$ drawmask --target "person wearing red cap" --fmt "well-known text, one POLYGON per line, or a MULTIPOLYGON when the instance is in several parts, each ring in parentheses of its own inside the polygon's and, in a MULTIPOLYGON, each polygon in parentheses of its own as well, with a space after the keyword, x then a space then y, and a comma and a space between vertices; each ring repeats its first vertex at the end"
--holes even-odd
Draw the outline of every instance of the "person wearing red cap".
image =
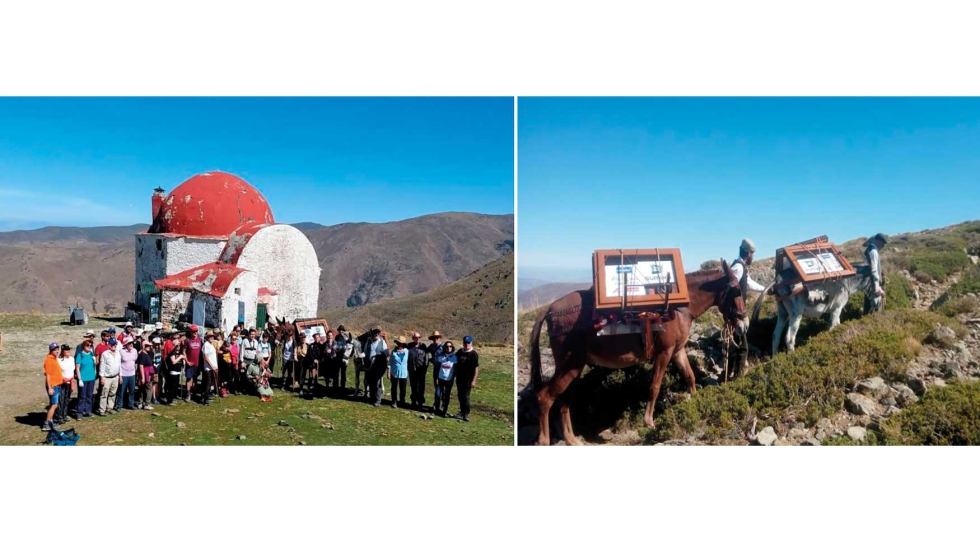
POLYGON ((198 326, 193 324, 189 328, 186 342, 184 345, 184 354, 186 367, 185 371, 186 385, 185 402, 190 402, 191 398, 191 393, 200 362, 201 353, 203 342, 198 335, 198 326))

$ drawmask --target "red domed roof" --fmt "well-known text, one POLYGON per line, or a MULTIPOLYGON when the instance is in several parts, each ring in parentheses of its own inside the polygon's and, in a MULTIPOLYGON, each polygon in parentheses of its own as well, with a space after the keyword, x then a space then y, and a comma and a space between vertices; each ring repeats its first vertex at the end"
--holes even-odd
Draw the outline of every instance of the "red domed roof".
POLYGON ((249 224, 274 224, 273 214, 266 200, 258 190, 237 176, 218 171, 214 171, 193 176, 174 189, 163 201, 148 232, 203 237, 226 237, 239 227, 249 224))

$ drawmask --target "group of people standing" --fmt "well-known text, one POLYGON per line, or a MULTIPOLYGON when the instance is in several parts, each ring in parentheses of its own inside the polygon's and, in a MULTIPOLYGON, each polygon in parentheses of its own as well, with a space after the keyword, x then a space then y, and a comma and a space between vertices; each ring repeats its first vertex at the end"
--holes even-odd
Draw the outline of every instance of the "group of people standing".
POLYGON ((389 381, 392 408, 407 407, 406 398, 414 409, 425 410, 427 378, 430 368, 435 400, 431 410, 441 416, 449 416, 448 410, 453 384, 457 387, 460 410, 454 417, 469 422, 471 388, 475 387, 479 373, 479 354, 473 347, 473 337, 463 337, 463 348, 456 350, 451 341, 443 342, 441 332, 433 332, 427 345, 418 332, 412 332, 410 341, 400 336, 394 339, 394 348, 390 348, 379 327, 371 330, 364 339, 356 338, 342 325, 335 331, 312 334, 312 343, 305 332, 287 334, 282 343, 283 387, 298 391, 301 396, 320 397, 319 378, 324 377, 324 389, 335 394, 347 394, 347 372, 349 364, 353 361, 355 374, 353 397, 363 397, 376 407, 381 406, 385 379, 389 381))
MULTIPOLYGON (((274 396, 269 383, 273 358, 274 335, 237 324, 227 336, 219 329, 205 331, 202 337, 196 324, 183 331, 164 332, 161 322, 149 334, 127 322, 120 333, 113 326, 101 332, 98 344, 93 330, 88 330, 73 351, 69 344, 50 343, 43 367, 49 404, 42 430, 49 431, 69 420, 71 396, 77 395, 74 419, 115 414, 122 410, 153 410, 154 405, 172 405, 181 400, 191 402, 194 397, 202 404, 209 405, 215 397, 225 397, 231 394, 256 394, 266 402, 274 396)), ((457 351, 451 341, 442 342, 442 334, 434 332, 426 345, 418 332, 412 333, 410 342, 398 336, 391 350, 380 329, 374 329, 362 340, 354 337, 341 325, 336 332, 316 333, 309 342, 306 334, 289 332, 282 344, 282 388, 297 390, 301 396, 321 396, 319 377, 325 378, 324 387, 335 394, 346 393, 348 363, 353 362, 355 371, 354 397, 364 396, 373 406, 381 406, 385 379, 391 384, 391 407, 406 407, 407 388, 411 390, 411 407, 425 411, 427 377, 431 367, 434 402, 430 410, 441 416, 447 416, 453 385, 457 388, 459 411, 454 417, 469 422, 470 394, 479 376, 479 357, 470 335, 463 338, 463 347, 457 351)))
POLYGON ((71 345, 52 342, 44 362, 45 387, 50 401, 42 430, 49 431, 68 421, 72 394, 77 394, 74 417, 77 421, 95 414, 102 416, 116 414, 122 409, 153 410, 154 405, 171 405, 181 399, 189 403, 195 393, 202 404, 209 405, 214 396, 226 396, 230 393, 256 392, 264 400, 271 400, 272 392, 268 385, 271 345, 266 334, 259 340, 254 329, 245 330, 242 324, 237 325, 227 337, 219 330, 207 331, 202 340, 197 325, 192 325, 185 331, 164 332, 162 323, 156 323, 155 330, 147 335, 128 321, 120 333, 113 326, 101 332, 101 341, 96 344, 94 331, 88 330, 72 354, 71 345))

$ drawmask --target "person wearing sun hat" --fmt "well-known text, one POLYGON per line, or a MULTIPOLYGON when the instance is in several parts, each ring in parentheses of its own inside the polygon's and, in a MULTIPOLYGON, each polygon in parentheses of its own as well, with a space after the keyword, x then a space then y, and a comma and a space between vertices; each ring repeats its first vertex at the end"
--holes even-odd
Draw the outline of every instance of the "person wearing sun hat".
POLYGON ((884 277, 882 271, 879 252, 888 241, 888 237, 882 233, 877 233, 866 241, 865 258, 870 268, 871 282, 865 295, 864 314, 880 311, 883 309, 885 292, 884 289, 884 277))
POLYGON ((421 334, 418 332, 411 332, 411 341, 408 346, 409 357, 408 364, 408 370, 410 390, 411 404, 421 410, 425 404, 425 398, 426 376, 428 369, 429 359, 427 346, 421 341, 421 334))
POLYGON ((43 368, 45 379, 45 388, 49 401, 45 420, 41 428, 44 431, 51 431, 55 429, 54 418, 59 406, 59 401, 60 389, 62 382, 62 371, 58 361, 58 356, 60 348, 59 344, 55 342, 51 342, 48 347, 49 349, 44 361, 43 368))
POLYGON ((439 366, 436 364, 435 359, 436 355, 442 350, 442 334, 438 331, 434 331, 427 339, 431 341, 427 348, 427 353, 431 364, 432 362, 432 371, 434 384, 438 385, 438 380, 439 366))
POLYGON ((84 417, 91 417, 97 376, 93 342, 94 336, 84 340, 81 346, 81 350, 76 352, 74 357, 75 363, 75 374, 77 383, 78 393, 76 408, 76 419, 80 420, 84 417))
POLYGON ((94 347, 95 332, 91 329, 87 329, 85 333, 81 342, 76 346, 75 351, 75 355, 82 351, 84 343, 87 341, 92 341, 94 347))
POLYGON ((391 404, 392 408, 398 408, 398 405, 405 406, 406 389, 408 380, 408 360, 409 354, 405 337, 399 335, 395 340, 395 348, 392 352, 389 364, 388 378, 391 382, 391 404))

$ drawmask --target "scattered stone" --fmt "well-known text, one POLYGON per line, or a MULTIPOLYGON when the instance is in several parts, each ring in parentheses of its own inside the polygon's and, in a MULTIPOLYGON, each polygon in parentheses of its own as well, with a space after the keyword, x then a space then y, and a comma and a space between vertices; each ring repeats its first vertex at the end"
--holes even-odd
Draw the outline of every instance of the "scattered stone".
POLYGON ((238 440, 245 440, 247 439, 245 435, 239 435, 235 438, 238 440))
POLYGON ((827 430, 831 429, 833 424, 829 418, 821 418, 816 424, 816 428, 823 430, 827 430))
POLYGON ((857 393, 849 393, 845 400, 845 408, 853 414, 869 416, 875 414, 877 408, 875 402, 867 397, 857 393))
POLYGON ((883 416, 887 417, 895 414, 901 411, 900 410, 900 409, 894 406, 891 406, 887 408, 883 414, 883 416))
POLYGON ((917 402, 918 398, 913 390, 909 387, 905 385, 900 385, 897 389, 897 395, 896 399, 899 405, 903 406, 908 406, 917 402))
POLYGON ((688 343, 690 344, 697 345, 701 337, 698 333, 692 333, 689 338, 688 343))
POLYGON ((277 421, 279 426, 289 426, 289 424, 288 422, 284 420, 277 421))
POLYGON ((896 398, 891 395, 886 395, 878 401, 885 406, 895 406, 897 403, 896 398))
POLYGON ((322 428, 327 429, 333 430, 335 429, 333 425, 329 423, 322 423, 320 424, 322 428))
POLYGON ((856 441, 864 441, 866 437, 867 431, 865 428, 858 426, 852 426, 847 429, 847 436, 856 441))
POLYGON ((426 415, 424 414, 419 414, 419 418, 424 420, 425 418, 426 420, 426 415))
POLYGON ((232 414, 240 412, 240 410, 238 409, 224 409, 223 413, 226 414, 232 414))
POLYGON ((855 390, 859 393, 874 397, 879 397, 888 391, 888 387, 884 380, 880 377, 872 377, 872 378, 861 380, 855 386, 855 390))
POLYGON ((607 443, 613 440, 614 434, 611 429, 606 429, 598 434, 598 438, 607 443))
POLYGON ((936 387, 946 387, 947 383, 942 379, 934 379, 933 384, 936 387))
POLYGON ((934 329, 927 338, 927 342, 933 343, 943 346, 953 346, 957 341, 956 333, 949 327, 941 325, 934 329))
POLYGON ((770 446, 774 445, 778 438, 773 427, 772 426, 768 426, 757 433, 755 437, 751 441, 757 445, 766 446, 770 446))
POLYGON ((792 446, 795 444, 794 443, 787 439, 783 438, 780 439, 779 439, 775 442, 775 446, 792 446))
POLYGON ((153 412, 152 411, 151 416, 156 417, 160 417, 161 415, 161 414, 157 412, 153 412))
POLYGON ((186 424, 178 421, 177 423, 176 421, 176 427, 180 429, 182 429, 186 427, 186 424))
POLYGON ((955 362, 948 362, 942 365, 941 370, 943 374, 946 378, 961 377, 961 372, 959 363, 955 362))
POLYGON ((815 439, 821 442, 826 439, 827 439, 828 435, 828 433, 827 432, 823 430, 819 430, 815 435, 815 439))
POLYGON ((802 446, 821 446, 821 442, 819 439, 815 438, 808 438, 801 443, 802 446))
POLYGON ((721 333, 721 329, 714 325, 708 325, 703 331, 703 336, 706 338, 713 338, 721 333))
POLYGON ((151 432, 146 435, 150 438, 155 438, 155 433, 151 432))
POLYGON ((808 437, 808 432, 804 429, 793 427, 789 432, 788 437, 791 439, 798 439, 796 440, 804 439, 808 437))
POLYGON ((913 391, 915 395, 921 396, 927 391, 927 387, 924 380, 914 377, 910 377, 907 382, 907 386, 913 391))

